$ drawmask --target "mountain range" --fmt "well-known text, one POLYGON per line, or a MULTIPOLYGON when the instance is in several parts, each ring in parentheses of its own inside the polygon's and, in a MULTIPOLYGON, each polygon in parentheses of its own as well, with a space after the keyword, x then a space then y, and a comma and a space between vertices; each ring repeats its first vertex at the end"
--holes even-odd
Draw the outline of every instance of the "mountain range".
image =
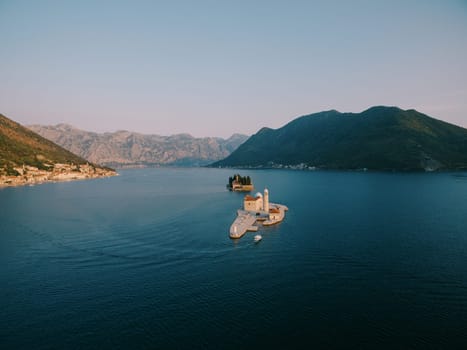
POLYGON ((467 169, 467 129, 435 119, 412 109, 404 110, 396 107, 376 106, 359 113, 343 113, 333 110, 302 116, 278 129, 263 128, 245 142, 235 151, 223 160, 213 163, 213 167, 254 167, 281 168, 286 167, 295 168, 348 169, 398 170, 415 171, 420 170, 467 169))
POLYGON ((81 130, 66 124, 60 124, 53 126, 32 125, 28 127, 35 132, 74 153, 92 162, 108 166, 120 168, 125 167, 156 166, 203 166, 226 157, 248 138, 246 135, 235 134, 227 139, 212 137, 196 138, 188 134, 181 134, 170 136, 149 135, 126 131, 122 131, 103 133, 98 133, 81 130))
POLYGON ((236 134, 226 140, 212 137, 195 138, 187 134, 169 136, 147 135, 126 131, 100 134, 81 130, 65 124, 50 126, 32 125, 29 130, 0 114, 0 174, 14 173, 19 165, 33 166, 42 169, 54 163, 84 164, 88 162, 118 167, 163 166, 200 166, 209 164, 216 167, 327 169, 420 170, 467 169, 467 129, 435 119, 413 109, 403 110, 397 107, 376 106, 359 113, 343 113, 333 110, 298 117, 279 129, 262 128, 252 137, 236 134), (62 145, 67 151, 52 142, 62 145))

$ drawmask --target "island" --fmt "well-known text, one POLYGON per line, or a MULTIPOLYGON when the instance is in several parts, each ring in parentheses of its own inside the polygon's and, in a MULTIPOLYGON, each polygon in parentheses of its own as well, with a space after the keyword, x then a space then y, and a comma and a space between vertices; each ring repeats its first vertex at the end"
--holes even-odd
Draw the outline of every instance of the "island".
POLYGON ((285 212, 289 209, 284 205, 269 202, 269 193, 268 189, 264 189, 264 196, 258 192, 254 197, 250 195, 245 195, 243 203, 243 209, 237 210, 237 217, 232 224, 230 228, 230 238, 235 239, 241 238, 247 231, 255 232, 258 231, 258 226, 254 224, 260 223, 264 226, 274 225, 282 221, 285 216, 285 212))
POLYGON ((226 186, 230 191, 247 192, 251 192, 254 188, 252 181, 249 175, 244 177, 239 174, 235 174, 233 177, 229 177, 229 182, 226 186))

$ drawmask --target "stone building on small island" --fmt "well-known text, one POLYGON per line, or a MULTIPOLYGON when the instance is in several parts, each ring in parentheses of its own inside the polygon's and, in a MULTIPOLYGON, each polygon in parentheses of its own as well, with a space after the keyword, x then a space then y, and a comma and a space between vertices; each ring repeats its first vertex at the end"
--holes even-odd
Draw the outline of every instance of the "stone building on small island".
POLYGON ((269 193, 268 189, 264 189, 264 197, 259 191, 254 197, 250 195, 246 195, 244 199, 244 210, 247 211, 262 212, 267 214, 271 212, 274 208, 270 208, 269 197, 269 193))
POLYGON ((251 179, 248 175, 244 177, 239 174, 235 174, 233 177, 229 177, 229 183, 225 186, 231 191, 248 192, 253 191, 254 187, 251 179))
POLYGON ((250 195, 246 195, 244 199, 244 210, 247 211, 253 211, 257 212, 263 210, 263 197, 261 193, 257 193, 254 197, 250 195))
POLYGON ((230 238, 240 238, 248 231, 257 231, 259 227, 254 225, 258 222, 261 222, 263 226, 269 226, 282 222, 285 216, 285 212, 289 209, 284 205, 269 202, 269 193, 268 189, 264 189, 264 195, 258 192, 255 196, 247 195, 244 197, 243 204, 243 209, 237 210, 237 217, 230 228, 230 238))

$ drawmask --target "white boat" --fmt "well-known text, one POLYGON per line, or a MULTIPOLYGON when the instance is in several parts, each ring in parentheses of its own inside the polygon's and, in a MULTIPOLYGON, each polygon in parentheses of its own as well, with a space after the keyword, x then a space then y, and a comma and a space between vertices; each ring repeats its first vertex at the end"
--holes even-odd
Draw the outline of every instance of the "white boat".
POLYGON ((255 235, 254 238, 254 242, 259 242, 262 238, 262 236, 260 235, 255 235))

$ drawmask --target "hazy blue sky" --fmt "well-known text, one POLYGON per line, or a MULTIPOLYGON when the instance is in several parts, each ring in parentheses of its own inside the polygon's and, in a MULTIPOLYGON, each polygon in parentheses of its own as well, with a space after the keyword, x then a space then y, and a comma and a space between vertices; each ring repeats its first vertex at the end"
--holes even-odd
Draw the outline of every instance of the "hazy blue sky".
POLYGON ((0 112, 24 124, 53 124, 65 122, 87 130, 110 131, 121 129, 165 135, 184 132, 199 136, 228 136, 235 132, 251 134, 263 126, 279 127, 298 116, 329 109, 358 112, 374 105, 396 105, 402 108, 413 108, 437 118, 467 127, 467 0, 369 1, 218 1, 42 1, 0 0, 0 112))

